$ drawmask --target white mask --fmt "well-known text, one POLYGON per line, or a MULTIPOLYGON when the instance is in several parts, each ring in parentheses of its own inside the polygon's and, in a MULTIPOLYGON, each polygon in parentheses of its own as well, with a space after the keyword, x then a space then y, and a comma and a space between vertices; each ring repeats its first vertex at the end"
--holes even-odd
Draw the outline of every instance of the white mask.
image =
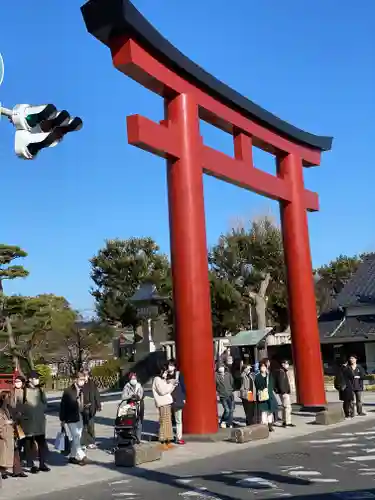
POLYGON ((17 381, 16 383, 15 381, 15 388, 19 389, 22 388, 23 383, 21 381, 17 381))
POLYGON ((137 380, 135 379, 131 379, 130 382, 131 385, 134 386, 137 384, 137 380))
POLYGON ((171 373, 173 373, 175 371, 175 367, 172 365, 171 364, 168 368, 168 372, 171 373))
POLYGON ((223 367, 219 367, 218 370, 219 373, 223 374, 225 372, 225 368, 223 367))
POLYGON ((31 382, 34 387, 35 387, 39 386, 40 382, 40 380, 38 379, 32 379, 31 382))
POLYGON ((83 387, 85 385, 85 381, 84 380, 81 380, 77 381, 77 386, 79 387, 83 387))

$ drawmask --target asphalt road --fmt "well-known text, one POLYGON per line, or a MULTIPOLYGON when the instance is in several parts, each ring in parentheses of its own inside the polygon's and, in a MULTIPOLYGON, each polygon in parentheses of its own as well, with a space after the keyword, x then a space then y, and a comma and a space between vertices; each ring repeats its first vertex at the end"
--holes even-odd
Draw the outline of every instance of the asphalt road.
MULTIPOLYGON (((110 482, 100 482, 87 486, 36 497, 40 500, 115 500, 126 499, 175 500, 242 500, 253 498, 264 500, 286 497, 302 497, 307 496, 318 499, 327 498, 346 500, 366 500, 375 499, 375 422, 362 422, 358 416, 352 425, 278 443, 266 444, 253 449, 241 450, 240 444, 237 452, 183 464, 173 467, 151 471, 138 468, 124 470, 124 478, 110 482)), ((289 432, 283 428, 276 432, 289 432)))

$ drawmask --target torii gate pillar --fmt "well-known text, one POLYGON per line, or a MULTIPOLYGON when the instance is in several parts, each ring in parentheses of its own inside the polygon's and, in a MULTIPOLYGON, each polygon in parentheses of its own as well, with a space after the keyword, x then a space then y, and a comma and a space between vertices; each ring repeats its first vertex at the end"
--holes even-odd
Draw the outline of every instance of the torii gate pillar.
POLYGON ((165 118, 158 124, 138 115, 128 117, 127 122, 129 143, 167 159, 171 250, 177 353, 187 390, 187 402, 184 412, 184 432, 191 434, 212 434, 218 431, 216 388, 214 376, 214 363, 203 189, 203 173, 208 174, 274 199, 280 202, 286 266, 287 270, 292 339, 300 404, 309 407, 322 407, 326 403, 310 251, 306 210, 318 210, 318 196, 304 188, 302 167, 319 165, 321 152, 331 149, 332 138, 316 136, 300 130, 272 115, 214 78, 187 58, 159 34, 128 0, 90 0, 81 8, 88 31, 111 49, 114 67, 162 97, 165 103, 165 118), (234 156, 230 157, 205 145, 199 131, 200 118, 233 135, 234 156), (273 154, 278 166, 277 177, 259 170, 253 165, 252 150, 253 145, 273 154))

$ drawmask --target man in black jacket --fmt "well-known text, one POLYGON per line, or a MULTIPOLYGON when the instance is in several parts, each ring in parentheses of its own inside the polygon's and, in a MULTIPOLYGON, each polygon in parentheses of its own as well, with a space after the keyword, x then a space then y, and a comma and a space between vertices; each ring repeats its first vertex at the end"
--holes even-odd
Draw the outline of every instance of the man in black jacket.
POLYGON ((276 372, 275 383, 275 392, 280 395, 283 407, 283 427, 295 427, 291 420, 292 413, 291 400, 290 396, 291 392, 291 388, 288 374, 289 366, 289 361, 284 359, 281 363, 281 368, 276 372))
POLYGON ((85 382, 85 374, 79 371, 75 377, 73 385, 66 389, 63 394, 60 405, 60 420, 63 428, 68 428, 72 442, 72 446, 69 461, 71 463, 79 465, 84 465, 87 463, 85 453, 82 448, 81 442, 83 427, 83 417, 85 409, 83 389, 85 382))
MULTIPOLYGON (((349 365, 348 367, 352 384, 355 400, 357 412, 357 415, 362 416, 366 414, 363 411, 362 397, 363 391, 363 381, 365 377, 365 371, 362 366, 357 364, 357 356, 351 355, 349 358, 349 365)), ((354 400, 352 406, 352 413, 354 417, 354 400)))
POLYGON ((82 438, 82 445, 90 449, 96 448, 95 426, 94 419, 97 412, 101 410, 100 394, 94 380, 90 376, 89 370, 84 370, 85 380, 85 384, 83 388, 84 402, 85 409, 83 416, 83 425, 84 423, 82 438))

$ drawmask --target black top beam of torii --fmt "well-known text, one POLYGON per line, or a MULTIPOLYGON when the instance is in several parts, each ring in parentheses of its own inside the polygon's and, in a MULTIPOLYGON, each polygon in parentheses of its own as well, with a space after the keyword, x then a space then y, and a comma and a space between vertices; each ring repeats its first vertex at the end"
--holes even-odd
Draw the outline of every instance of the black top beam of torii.
POLYGON ((168 67, 182 76, 187 80, 228 106, 250 119, 286 138, 293 142, 321 151, 329 151, 332 146, 332 137, 318 136, 302 130, 279 118, 248 99, 219 80, 189 59, 159 33, 135 7, 129 0, 89 0, 81 9, 87 29, 90 33, 103 43, 109 46, 111 38, 128 35, 136 40, 161 60, 168 67))

